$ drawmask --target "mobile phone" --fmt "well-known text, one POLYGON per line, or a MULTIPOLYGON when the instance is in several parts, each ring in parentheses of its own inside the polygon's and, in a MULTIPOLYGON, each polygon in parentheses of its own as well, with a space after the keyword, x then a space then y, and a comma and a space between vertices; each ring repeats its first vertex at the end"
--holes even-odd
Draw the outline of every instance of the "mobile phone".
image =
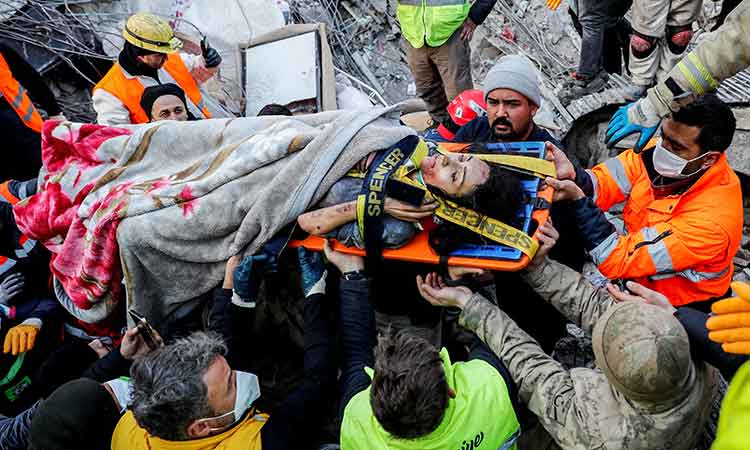
POLYGON ((157 333, 153 328, 148 322, 145 317, 139 314, 133 309, 129 309, 128 313, 137 326, 139 326, 139 334, 143 337, 144 341, 148 347, 152 350, 154 350, 158 348, 156 337, 157 333))

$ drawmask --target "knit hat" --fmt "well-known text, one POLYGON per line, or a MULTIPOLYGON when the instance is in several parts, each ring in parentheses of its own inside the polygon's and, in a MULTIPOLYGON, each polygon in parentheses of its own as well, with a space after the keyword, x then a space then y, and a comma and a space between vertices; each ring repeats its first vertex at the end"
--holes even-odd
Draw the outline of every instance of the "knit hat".
POLYGON ((516 91, 524 95, 533 103, 538 106, 541 104, 541 94, 536 69, 528 59, 519 55, 507 55, 499 59, 490 71, 486 75, 483 87, 485 95, 485 101, 490 92, 497 89, 508 89, 516 91))
POLYGON ((683 327, 675 317, 659 307, 634 301, 615 305, 599 318, 592 334, 592 342, 597 364, 614 388, 629 399, 657 403, 677 398, 681 393, 689 392, 685 385, 691 380, 692 366, 688 337, 683 327))
POLYGON ((152 119, 151 114, 154 104, 158 98, 167 95, 172 95, 177 97, 186 105, 187 105, 185 92, 177 85, 173 83, 167 83, 163 84, 151 86, 144 89, 141 99, 140 104, 149 119, 152 119))
POLYGON ((112 395, 100 384, 90 379, 79 379, 64 384, 40 405, 32 420, 29 438, 29 450, 110 450, 112 435, 120 417, 119 410, 112 395))

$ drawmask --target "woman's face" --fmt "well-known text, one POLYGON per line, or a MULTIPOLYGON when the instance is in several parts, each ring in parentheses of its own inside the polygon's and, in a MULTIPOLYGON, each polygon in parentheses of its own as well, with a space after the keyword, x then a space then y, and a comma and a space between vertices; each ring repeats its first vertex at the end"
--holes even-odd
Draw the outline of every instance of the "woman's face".
POLYGON ((487 163, 469 154, 449 154, 447 155, 435 155, 426 157, 422 160, 421 169, 423 177, 425 183, 442 191, 450 197, 462 197, 470 195, 477 187, 485 183, 489 176, 490 169, 487 163))

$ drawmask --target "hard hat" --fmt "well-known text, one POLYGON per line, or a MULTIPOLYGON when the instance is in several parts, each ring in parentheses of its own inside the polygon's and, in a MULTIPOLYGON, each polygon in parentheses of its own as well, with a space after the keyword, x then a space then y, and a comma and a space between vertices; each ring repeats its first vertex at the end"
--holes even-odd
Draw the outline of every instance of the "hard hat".
POLYGON ((451 101, 447 108, 447 111, 454 123, 460 127, 466 124, 477 117, 486 116, 486 104, 484 98, 484 93, 480 90, 474 89, 464 91, 451 101))
POLYGON ((181 41, 175 37, 173 29, 164 19, 149 13, 138 13, 129 17, 123 30, 123 36, 126 41, 137 47, 159 53, 169 54, 177 52, 183 45, 181 41))

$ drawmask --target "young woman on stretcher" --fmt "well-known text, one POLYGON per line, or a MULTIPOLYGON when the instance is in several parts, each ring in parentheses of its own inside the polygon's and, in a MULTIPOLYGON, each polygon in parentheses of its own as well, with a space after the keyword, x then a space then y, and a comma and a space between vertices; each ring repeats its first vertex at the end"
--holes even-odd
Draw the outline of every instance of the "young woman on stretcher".
MULTIPOLYGON (((443 154, 431 149, 426 155, 420 158, 418 151, 404 164, 407 177, 426 187, 432 195, 439 196, 513 226, 519 225, 519 212, 527 199, 519 175, 500 166, 473 157, 471 153, 451 153, 443 154)), ((332 237, 348 246, 364 247, 364 241, 357 223, 357 197, 362 189, 363 178, 347 175, 334 185, 319 204, 319 208, 299 216, 298 223, 303 230, 314 235, 332 237)), ((418 221, 431 215, 438 205, 433 201, 428 201, 417 207, 386 196, 384 207, 382 242, 384 248, 397 248, 409 242, 419 230, 418 221)), ((462 244, 485 242, 481 236, 463 227, 443 221, 431 232, 430 243, 439 254, 448 254, 462 244)), ((374 160, 374 152, 361 161, 355 169, 365 173, 374 160)), ((469 152, 480 153, 482 148, 470 148, 469 152)))

